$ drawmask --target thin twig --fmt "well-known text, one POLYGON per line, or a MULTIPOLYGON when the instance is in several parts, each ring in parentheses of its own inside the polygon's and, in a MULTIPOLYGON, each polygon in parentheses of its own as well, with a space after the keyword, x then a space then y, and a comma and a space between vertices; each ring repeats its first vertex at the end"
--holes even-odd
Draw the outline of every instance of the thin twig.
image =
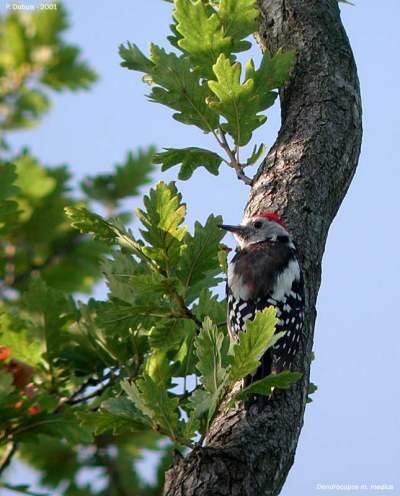
POLYGON ((0 474, 2 474, 4 470, 8 467, 12 460, 12 459, 16 452, 18 447, 17 443, 14 441, 10 441, 7 445, 5 451, 5 452, 0 463, 0 474))
POLYGON ((65 402, 66 404, 71 405, 78 404, 99 395, 106 389, 115 382, 115 370, 111 370, 111 371, 97 380, 92 379, 87 381, 74 393, 65 402), (86 396, 79 398, 78 397, 86 388, 91 386, 95 387, 103 383, 108 380, 108 382, 102 385, 102 387, 93 392, 86 396))
POLYGON ((115 370, 111 370, 110 372, 98 379, 90 378, 86 381, 68 398, 60 402, 56 409, 55 409, 54 413, 58 413, 65 405, 74 405, 82 403, 94 397, 99 396, 111 385, 114 383, 115 375, 114 376, 115 370), (111 379, 100 388, 86 396, 79 398, 77 397, 84 392, 86 388, 91 386, 95 387, 101 384, 109 379, 111 379))
POLYGON ((29 489, 24 485, 19 485, 15 486, 11 484, 0 482, 0 489, 3 488, 14 493, 23 494, 29 496, 48 496, 48 493, 47 493, 32 491, 29 489))
POLYGON ((65 402, 65 404, 72 405, 83 403, 91 399, 100 396, 113 382, 111 378, 108 383, 104 385, 95 391, 83 397, 74 399, 70 399, 65 402))
POLYGON ((95 387, 105 380, 106 380, 106 377, 102 377, 101 379, 93 379, 93 377, 91 377, 81 385, 81 386, 64 402, 69 404, 71 401, 75 400, 78 396, 84 392, 87 387, 95 387))
POLYGON ((243 167, 238 160, 239 156, 239 149, 240 148, 236 147, 236 155, 231 149, 226 139, 224 131, 220 127, 219 131, 220 135, 220 139, 218 139, 218 142, 223 149, 225 150, 229 157, 230 161, 228 165, 233 168, 236 172, 238 179, 242 181, 247 185, 252 186, 253 180, 244 174, 243 167))
POLYGON ((197 318, 186 305, 184 300, 182 296, 175 292, 171 295, 173 297, 175 301, 179 306, 182 311, 184 316, 189 319, 193 321, 196 325, 197 327, 201 328, 202 326, 202 322, 198 319, 197 318))

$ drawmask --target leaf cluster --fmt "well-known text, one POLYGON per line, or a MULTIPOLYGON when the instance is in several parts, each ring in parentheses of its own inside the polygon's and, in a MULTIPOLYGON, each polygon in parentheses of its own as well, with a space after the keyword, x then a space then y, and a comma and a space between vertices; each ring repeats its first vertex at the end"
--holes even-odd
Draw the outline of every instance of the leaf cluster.
POLYGON ((279 51, 273 55, 266 49, 258 69, 251 58, 246 62, 244 70, 236 55, 247 50, 252 46, 248 38, 258 28, 258 12, 256 0, 222 0, 216 1, 192 0, 174 0, 172 34, 168 39, 176 51, 168 52, 155 44, 151 44, 149 58, 136 45, 129 43, 120 46, 123 67, 144 73, 144 81, 151 86, 150 100, 168 107, 174 111, 173 118, 182 123, 195 126, 206 133, 211 133, 226 156, 220 155, 211 150, 192 147, 181 149, 168 148, 165 152, 157 153, 155 161, 162 165, 162 171, 176 165, 180 165, 179 179, 187 180, 198 167, 204 167, 213 174, 217 175, 222 161, 234 169, 240 179, 250 182, 242 170, 262 157, 263 145, 256 147, 258 152, 242 163, 239 158, 240 148, 250 143, 254 131, 266 121, 265 110, 272 106, 277 96, 277 90, 284 84, 294 60, 294 53, 279 51))
POLYGON ((140 149, 135 153, 129 151, 125 159, 122 164, 115 164, 113 173, 101 174, 94 176, 88 176, 81 182, 81 187, 84 192, 90 199, 98 201, 105 205, 110 212, 114 211, 119 205, 120 201, 126 198, 138 195, 142 187, 151 182, 151 175, 154 168, 152 163, 155 152, 155 148, 151 146, 145 149, 140 149))
POLYGON ((36 10, 28 15, 20 11, 12 11, 0 19, 0 103, 1 107, 0 130, 5 131, 33 126, 49 110, 51 103, 46 90, 50 89, 58 91, 66 89, 71 90, 87 89, 96 81, 97 75, 87 62, 83 61, 78 47, 65 41, 63 34, 68 26, 68 21, 66 12, 62 5, 58 4, 57 9, 47 10, 36 10))
MULTIPOLYGON (((101 260, 114 249, 104 241, 94 240, 73 228, 65 215, 64 208, 86 208, 94 204, 109 216, 118 216, 122 225, 132 218, 122 210, 124 201, 137 195, 152 178, 154 148, 150 147, 127 153, 126 158, 108 173, 84 178, 80 190, 71 192, 71 180, 68 165, 46 166, 27 149, 13 150, 1 135, 0 154, 0 361, 0 472, 5 471, 8 451, 18 456, 38 470, 42 483, 51 494, 63 483, 64 494, 114 494, 116 489, 110 466, 114 463, 126 491, 132 490, 138 494, 156 494, 162 483, 161 474, 154 485, 147 484, 130 461, 140 460, 142 447, 164 452, 164 464, 170 453, 169 447, 158 447, 160 435, 149 431, 138 433, 127 419, 99 407, 123 393, 119 383, 125 378, 135 376, 143 361, 149 338, 136 328, 126 329, 114 335, 106 322, 111 308, 98 301, 76 302, 71 295, 93 292, 102 275, 101 260), (105 489, 78 484, 81 469, 104 472, 105 489), (107 455, 110 450, 115 450, 116 458, 107 455), (91 456, 81 456, 85 449, 91 456)), ((77 47, 65 41, 64 32, 67 26, 67 15, 60 3, 55 11, 13 12, 0 18, 0 133, 35 125, 50 106, 49 91, 88 89, 97 76, 82 58, 77 47)), ((34 494, 27 486, 9 483, 0 485, 20 493, 34 494)))
MULTIPOLYGON (((209 289, 220 281, 219 245, 222 235, 218 227, 221 219, 212 215, 203 226, 197 222, 193 234, 183 225, 187 207, 173 184, 159 183, 144 200, 144 208, 137 213, 142 225, 142 239, 136 239, 122 222, 101 217, 86 210, 87 202, 69 198, 65 169, 46 168, 25 151, 14 160, 15 165, 4 165, 4 180, 0 207, 14 201, 15 218, 10 226, 10 215, 5 219, 3 240, 14 248, 3 260, 4 274, 2 281, 5 300, 0 309, 0 346, 10 354, 0 360, 0 449, 11 437, 20 447, 19 453, 43 473, 43 483, 51 487, 65 478, 72 480, 65 493, 72 492, 75 484, 68 471, 78 473, 80 445, 96 446, 96 464, 108 466, 100 439, 106 438, 105 446, 114 446, 120 454, 118 466, 121 471, 129 450, 142 448, 151 438, 155 450, 155 440, 166 434, 177 444, 188 444, 196 431, 197 423, 189 426, 181 418, 178 399, 168 392, 177 378, 187 378, 196 371, 194 363, 194 343, 197 325, 209 305, 222 319, 224 304, 211 296, 209 289), (92 255, 96 276, 88 286, 90 290, 102 270, 110 290, 107 301, 90 300, 86 303, 76 303, 69 294, 83 289, 81 281, 85 277, 89 259, 82 255, 82 267, 77 265, 78 259, 75 252, 69 278, 65 269, 67 253, 54 253, 53 238, 64 237, 73 234, 77 249, 85 243, 100 247, 98 253, 92 255), (52 471, 51 457, 43 454, 42 463, 29 455, 50 447, 56 452, 68 454, 72 464, 64 464, 52 471), (135 387, 137 394, 152 399, 144 413, 130 398, 135 387), (44 264, 33 249, 47 250, 52 259, 44 264), (33 253, 26 254, 20 247, 28 244, 33 253), (72 226, 60 210, 65 208, 72 221, 72 226), (99 257, 109 253, 99 269, 99 257), (54 228, 40 230, 42 222, 54 228), (86 236, 88 232, 95 234, 96 241, 86 236), (59 276, 49 277, 50 268, 53 275, 59 270, 59 276), (33 450, 40 438, 42 444, 33 450)), ((133 469, 126 467, 125 482, 135 478, 136 487, 150 490, 133 469)))

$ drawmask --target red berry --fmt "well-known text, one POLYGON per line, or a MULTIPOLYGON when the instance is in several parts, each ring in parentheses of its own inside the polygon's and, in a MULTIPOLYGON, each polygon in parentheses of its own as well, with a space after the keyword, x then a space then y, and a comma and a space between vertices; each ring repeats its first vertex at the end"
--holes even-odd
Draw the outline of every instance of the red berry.
POLYGON ((5 346, 0 346, 0 361, 3 361, 8 359, 11 354, 11 350, 9 347, 5 346))
POLYGON ((40 413, 41 410, 39 406, 32 406, 28 408, 28 413, 31 415, 35 415, 39 413, 40 413))

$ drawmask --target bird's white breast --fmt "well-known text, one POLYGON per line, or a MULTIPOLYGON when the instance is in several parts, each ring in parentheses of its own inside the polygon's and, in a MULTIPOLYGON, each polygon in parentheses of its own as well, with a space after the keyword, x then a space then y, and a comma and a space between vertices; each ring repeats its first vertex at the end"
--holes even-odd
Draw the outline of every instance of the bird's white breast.
POLYGON ((293 282, 300 279, 300 267, 298 261, 294 259, 292 259, 284 270, 277 276, 276 281, 274 285, 273 291, 271 297, 278 301, 282 301, 290 292, 292 287, 293 282))

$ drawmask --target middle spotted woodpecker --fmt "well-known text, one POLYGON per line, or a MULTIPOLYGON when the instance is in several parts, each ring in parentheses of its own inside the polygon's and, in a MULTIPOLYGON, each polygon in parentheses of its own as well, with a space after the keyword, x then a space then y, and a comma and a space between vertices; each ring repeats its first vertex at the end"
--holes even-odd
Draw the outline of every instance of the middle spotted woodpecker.
POLYGON ((293 359, 297 352, 304 326, 304 284, 295 246, 283 221, 276 213, 261 213, 245 219, 240 226, 220 225, 222 229, 233 233, 237 243, 236 253, 228 267, 227 292, 228 308, 227 323, 231 339, 236 340, 239 333, 245 330, 245 321, 254 319, 257 312, 267 307, 275 307, 278 320, 276 332, 285 331, 285 335, 281 337, 273 347, 267 351, 261 359, 261 365, 253 377, 246 379, 245 384, 262 378, 271 373, 276 373, 291 367, 293 359))

